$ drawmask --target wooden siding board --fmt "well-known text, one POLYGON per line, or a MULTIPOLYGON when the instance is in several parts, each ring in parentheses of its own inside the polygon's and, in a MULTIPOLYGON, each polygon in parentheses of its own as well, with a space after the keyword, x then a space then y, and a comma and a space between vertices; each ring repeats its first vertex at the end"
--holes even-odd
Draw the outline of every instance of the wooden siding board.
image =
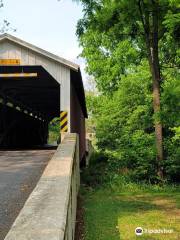
POLYGON ((37 54, 41 55, 43 58, 47 58, 56 62, 68 68, 72 69, 76 71, 78 71, 79 67, 80 66, 70 61, 56 55, 49 52, 34 45, 24 41, 16 37, 6 33, 1 35, 0 36, 0 42, 7 41, 12 42, 12 43, 17 45, 18 46, 26 48, 31 50, 37 54))

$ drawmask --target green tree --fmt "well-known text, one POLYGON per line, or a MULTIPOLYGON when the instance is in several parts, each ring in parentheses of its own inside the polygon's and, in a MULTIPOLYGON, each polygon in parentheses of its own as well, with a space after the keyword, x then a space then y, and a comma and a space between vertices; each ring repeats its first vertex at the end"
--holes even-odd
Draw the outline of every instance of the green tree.
POLYGON ((81 0, 84 11, 84 17, 78 23, 77 33, 79 37, 80 43, 83 48, 82 56, 86 59, 88 65, 87 70, 96 80, 98 89, 107 95, 111 94, 117 90, 123 76, 125 76, 134 71, 136 71, 134 67, 139 65, 145 57, 148 61, 152 82, 152 89, 154 118, 154 124, 156 144, 156 157, 158 165, 158 169, 157 173, 160 178, 164 177, 162 168, 164 156, 163 155, 163 139, 161 113, 160 99, 161 89, 160 85, 164 78, 162 74, 162 68, 165 63, 167 67, 174 67, 179 65, 178 58, 179 51, 177 47, 178 44, 180 16, 178 12, 179 4, 176 0, 113 0, 81 0))
MULTIPOLYGON (((123 169, 128 169, 131 176, 136 180, 146 180, 149 182, 157 182, 159 178, 156 173, 158 167, 156 159, 156 149, 154 140, 155 136, 153 129, 153 100, 151 91, 152 89, 152 83, 147 61, 143 61, 142 64, 136 67, 136 71, 122 77, 118 90, 110 97, 106 95, 100 95, 92 98, 88 98, 88 105, 91 110, 92 108, 92 121, 96 130, 97 144, 100 150, 108 156, 109 162, 109 170, 111 169, 117 173, 123 169)), ((163 163, 164 171, 164 178, 173 181, 177 181, 180 169, 179 162, 180 154, 179 149, 179 115, 178 110, 180 106, 179 98, 180 94, 179 79, 176 77, 177 71, 171 69, 163 73, 167 75, 166 80, 161 86, 162 90, 161 102, 162 106, 161 118, 165 129, 164 134, 164 159, 163 163)))

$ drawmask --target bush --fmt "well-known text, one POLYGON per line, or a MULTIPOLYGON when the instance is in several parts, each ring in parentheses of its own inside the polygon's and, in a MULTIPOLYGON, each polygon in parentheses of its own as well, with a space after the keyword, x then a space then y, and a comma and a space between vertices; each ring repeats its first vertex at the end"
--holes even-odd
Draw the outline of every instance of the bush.
MULTIPOLYGON (((158 181, 157 172, 156 152, 154 130, 154 119, 152 106, 151 83, 151 79, 149 74, 149 70, 145 62, 142 66, 138 67, 137 71, 122 77, 118 90, 112 96, 96 96, 96 108, 93 117, 95 122, 96 128, 97 145, 100 151, 104 153, 108 158, 108 168, 110 172, 114 171, 116 175, 122 169, 128 168, 130 170, 132 179, 145 181, 153 183, 158 181)), ((170 74, 168 71, 167 80, 162 86, 163 90, 162 99, 162 107, 161 118, 163 123, 164 133, 164 140, 165 158, 163 163, 167 181, 177 181, 179 166, 178 162, 179 156, 177 133, 175 133, 174 127, 178 127, 177 104, 177 97, 179 90, 177 81, 177 77, 173 77, 174 73, 170 74)))

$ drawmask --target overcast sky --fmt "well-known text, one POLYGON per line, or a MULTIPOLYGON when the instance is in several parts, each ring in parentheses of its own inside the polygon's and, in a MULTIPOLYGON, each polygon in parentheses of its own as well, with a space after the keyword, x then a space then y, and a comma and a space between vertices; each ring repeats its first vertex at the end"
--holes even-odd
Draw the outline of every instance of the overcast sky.
POLYGON ((84 65, 83 61, 77 58, 81 51, 78 45, 77 38, 75 34, 77 21, 82 17, 82 9, 81 5, 76 3, 71 0, 60 0, 62 1, 54 0, 4 0, 4 8, 0 9, 0 23, 3 19, 7 19, 10 22, 12 27, 17 29, 17 32, 10 31, 9 33, 24 40, 44 49, 62 57, 80 64, 83 72, 84 65))

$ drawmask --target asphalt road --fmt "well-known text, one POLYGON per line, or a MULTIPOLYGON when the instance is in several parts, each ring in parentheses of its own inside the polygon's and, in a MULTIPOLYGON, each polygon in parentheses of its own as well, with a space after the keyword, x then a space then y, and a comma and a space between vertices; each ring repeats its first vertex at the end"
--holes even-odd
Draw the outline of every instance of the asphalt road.
POLYGON ((40 177, 45 167, 52 156, 54 154, 55 150, 50 149, 46 150, 10 151, 0 151, 0 240, 3 240, 17 216, 19 212, 23 206, 29 195, 31 193, 40 177))

